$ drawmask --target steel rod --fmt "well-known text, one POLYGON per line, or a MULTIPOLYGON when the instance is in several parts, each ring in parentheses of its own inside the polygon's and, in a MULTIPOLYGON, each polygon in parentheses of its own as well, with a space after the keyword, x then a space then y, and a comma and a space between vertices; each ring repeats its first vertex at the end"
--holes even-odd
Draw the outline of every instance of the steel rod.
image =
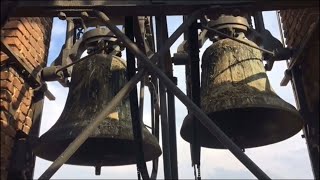
POLYGON ((95 118, 77 137, 65 150, 49 167, 39 178, 39 180, 44 179, 50 179, 61 166, 73 155, 76 151, 86 140, 89 136, 98 126, 103 120, 105 120, 106 115, 110 114, 118 105, 129 93, 132 90, 145 74, 145 70, 141 70, 133 77, 125 85, 116 95, 103 109, 95 118))
MULTIPOLYGON (((172 179, 171 159, 170 152, 171 146, 170 148, 169 129, 167 103, 167 97, 166 90, 164 85, 160 80, 159 82, 160 106, 161 127, 163 156, 164 178, 167 179, 172 179)), ((156 24, 156 32, 157 48, 159 51, 162 47, 163 43, 163 39, 164 21, 164 17, 162 16, 157 16, 156 18, 155 16, 156 24)), ((164 56, 160 56, 159 62, 161 70, 165 71, 165 63, 164 65, 165 58, 164 56)))
MULTIPOLYGON (((199 107, 200 107, 200 72, 199 62, 200 64, 199 54, 198 35, 197 22, 194 22, 190 27, 188 33, 188 50, 190 58, 188 63, 190 71, 190 78, 188 78, 190 86, 191 98, 194 103, 199 107)), ((199 142, 199 130, 200 122, 198 121, 196 116, 192 115, 193 117, 193 135, 191 145, 191 151, 192 165, 197 165, 198 166, 200 165, 200 161, 201 149, 199 142)))
MULTIPOLYGON (((148 86, 149 88, 151 99, 151 119, 152 129, 152 133, 156 138, 159 142, 159 113, 158 109, 160 108, 158 106, 157 93, 158 95, 157 90, 153 82, 154 78, 151 78, 148 86)), ((150 179, 154 180, 157 178, 158 170, 158 158, 154 160, 153 161, 152 166, 152 170, 150 179)))
MULTIPOLYGON (((137 153, 136 155, 136 159, 138 174, 140 174, 141 175, 143 179, 149 179, 149 176, 144 156, 143 142, 142 131, 142 120, 140 116, 139 106, 138 101, 137 87, 133 87, 135 88, 130 92, 129 100, 130 98, 130 105, 132 121, 132 125, 133 133, 135 144, 135 149, 137 153)), ((127 49, 126 48, 127 66, 127 76, 129 81, 135 74, 136 72, 136 63, 134 54, 127 49)), ((134 41, 134 18, 132 17, 125 17, 125 33, 129 36, 130 40, 134 41)))
POLYGON ((58 72, 63 71, 72 66, 76 64, 85 60, 87 60, 91 58, 91 57, 96 55, 96 54, 101 52, 103 50, 101 49, 96 52, 91 54, 89 54, 86 56, 75 61, 71 62, 71 63, 59 68, 60 69, 57 69, 56 73, 60 73, 58 72))
MULTIPOLYGON (((170 92, 166 91, 167 99, 167 119, 168 123, 169 143, 170 159, 171 167, 170 165, 171 171, 171 178, 174 179, 178 179, 178 175, 177 154, 176 133, 175 105, 175 100, 174 95, 170 92)), ((167 21, 166 16, 159 16, 160 24, 159 32, 157 38, 159 39, 159 43, 157 43, 159 48, 158 50, 161 49, 162 45, 165 43, 168 38, 168 32, 167 21)), ((168 77, 173 81, 175 80, 173 77, 173 71, 172 62, 170 54, 170 50, 168 50, 163 57, 162 61, 161 62, 161 66, 168 77)))
POLYGON ((103 12, 99 11, 95 11, 98 16, 105 24, 124 44, 132 53, 136 55, 137 59, 144 63, 150 73, 152 73, 158 77, 166 86, 181 102, 185 104, 188 109, 196 116, 198 117, 200 121, 210 132, 212 134, 228 149, 237 157, 239 161, 243 163, 257 178, 262 179, 270 179, 243 151, 209 118, 206 114, 185 95, 166 75, 140 51, 138 47, 127 37, 114 25, 111 23, 109 18, 103 12))
POLYGON ((74 39, 75 33, 74 35, 75 26, 74 22, 72 18, 67 18, 67 23, 66 36, 65 45, 65 49, 71 49, 73 45, 74 39))

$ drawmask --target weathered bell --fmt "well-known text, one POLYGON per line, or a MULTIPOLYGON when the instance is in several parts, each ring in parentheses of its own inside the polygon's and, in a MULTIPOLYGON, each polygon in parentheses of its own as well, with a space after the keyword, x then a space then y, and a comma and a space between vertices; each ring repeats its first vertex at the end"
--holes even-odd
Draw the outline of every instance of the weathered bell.
MULTIPOLYGON (((120 57, 102 54, 97 54, 87 60, 74 65, 71 79, 71 83, 66 103, 63 112, 58 120, 51 129, 41 136, 37 145, 34 150, 35 154, 42 158, 53 161, 57 158, 94 118, 111 100, 124 85, 126 82, 126 65, 120 57)), ((134 145, 129 98, 125 98, 122 102, 111 115, 106 115, 105 119, 84 143, 66 163, 68 164, 94 166, 111 166, 132 164, 136 163, 136 155, 134 145)), ((155 137, 144 127, 143 130, 143 144, 146 161, 155 159, 161 155, 161 149, 155 137)))
MULTIPOLYGON (((294 107, 280 98, 271 88, 269 81, 262 62, 262 55, 260 51, 246 45, 230 39, 222 39, 212 44, 204 53, 202 59, 201 92, 201 108, 239 147, 244 148, 256 147, 275 143, 286 139, 292 136, 301 130, 302 126, 302 118, 294 107)), ((212 148, 225 148, 201 123, 199 133, 198 140, 201 146, 212 148)), ((192 142, 192 116, 190 113, 184 120, 181 130, 181 135, 187 142, 192 142)), ((242 40, 255 46, 256 44, 244 38, 242 40)))

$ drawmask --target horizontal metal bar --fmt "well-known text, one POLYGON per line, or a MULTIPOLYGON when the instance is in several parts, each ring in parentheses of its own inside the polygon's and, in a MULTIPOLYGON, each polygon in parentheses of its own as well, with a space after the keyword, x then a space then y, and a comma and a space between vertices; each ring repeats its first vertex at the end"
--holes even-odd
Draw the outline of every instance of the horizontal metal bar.
POLYGON ((39 72, 39 68, 41 68, 41 66, 37 67, 33 70, 30 69, 16 53, 11 50, 9 46, 2 41, 2 38, 1 41, 1 51, 5 53, 9 58, 10 56, 10 60, 14 60, 12 61, 10 61, 9 64, 13 64, 19 71, 24 78, 30 80, 28 83, 32 88, 40 88, 44 93, 46 97, 50 100, 55 100, 55 96, 47 89, 47 86, 45 82, 43 82, 37 74, 39 72))
POLYGON ((86 140, 89 136, 98 126, 103 120, 105 120, 106 115, 110 114, 116 107, 130 92, 142 78, 145 74, 145 70, 143 69, 137 73, 134 77, 132 77, 130 81, 125 84, 125 85, 117 94, 103 109, 95 118, 77 137, 66 149, 49 167, 39 178, 39 180, 44 179, 50 179, 61 166, 73 155, 76 151, 86 140))
MULTIPOLYGON (((82 11, 89 11, 95 8, 108 13, 111 16, 117 15, 124 16, 129 16, 162 15, 187 15, 197 9, 215 5, 221 6, 223 8, 227 8, 229 7, 241 9, 247 12, 250 11, 259 11, 276 10, 285 9, 304 8, 319 7, 319 0, 311 0, 307 2, 299 0, 271 0, 267 1, 253 0, 204 0, 200 1, 188 0, 152 0, 154 1, 146 0, 90 0, 92 1, 84 0, 72 0, 74 1, 56 0, 52 1, 42 0, 37 1, 33 0, 22 0, 15 3, 15 11, 11 11, 10 16, 25 17, 39 16, 44 17, 53 16, 57 16, 59 11, 63 11, 69 16, 76 16, 76 14, 82 11)), ((14 1, 12 0, 8 2, 14 1)))
POLYGON ((157 76, 168 89, 183 103, 187 106, 187 107, 200 121, 210 132, 212 134, 228 149, 233 153, 235 157, 237 157, 239 161, 243 163, 254 175, 260 179, 270 179, 243 151, 209 118, 206 114, 185 95, 165 74, 147 57, 145 55, 134 43, 119 30, 116 26, 111 23, 109 18, 103 13, 98 11, 95 11, 97 15, 106 25, 124 44, 130 51, 136 55, 137 59, 143 63, 147 67, 150 72, 157 76))

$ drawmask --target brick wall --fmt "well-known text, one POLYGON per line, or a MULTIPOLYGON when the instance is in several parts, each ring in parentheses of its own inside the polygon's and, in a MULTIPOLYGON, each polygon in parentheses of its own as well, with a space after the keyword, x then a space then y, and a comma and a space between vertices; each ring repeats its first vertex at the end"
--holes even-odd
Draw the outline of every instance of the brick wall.
MULTIPOLYGON (((32 105, 34 94, 33 88, 29 86, 27 80, 23 78, 22 74, 10 62, 14 61, 5 54, 1 52, 1 121, 1 180, 7 179, 7 174, 14 145, 14 140, 17 132, 21 132, 26 135, 29 134, 30 129, 32 126, 32 120, 33 114, 32 105)), ((52 18, 11 18, 4 26, 1 30, 1 37, 3 42, 9 46, 14 53, 22 59, 26 66, 35 72, 38 72, 42 67, 46 66, 46 62, 49 46, 52 23, 52 18)))
MULTIPOLYGON (((303 59, 300 64, 296 65, 300 67, 303 75, 302 79, 304 86, 305 95, 307 100, 308 107, 310 111, 317 111, 319 106, 319 32, 317 31, 311 36, 313 41, 308 43, 308 47, 304 51, 303 55, 303 59)), ((286 41, 287 46, 293 48, 299 48, 301 43, 309 32, 312 26, 314 26, 319 19, 319 9, 315 8, 316 9, 301 9, 280 11, 283 26, 284 34, 286 41)))

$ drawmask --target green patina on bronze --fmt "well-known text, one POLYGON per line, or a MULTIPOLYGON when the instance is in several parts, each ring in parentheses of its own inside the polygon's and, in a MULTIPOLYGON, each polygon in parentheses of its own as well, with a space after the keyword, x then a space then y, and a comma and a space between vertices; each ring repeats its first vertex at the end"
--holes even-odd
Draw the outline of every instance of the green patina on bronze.
MULTIPOLYGON (((40 141, 38 145, 35 149, 36 154, 44 159, 55 160, 63 151, 80 133, 111 100, 126 83, 126 64, 120 57, 101 54, 97 54, 90 59, 79 63, 74 66, 71 79, 71 84, 65 107, 59 119, 50 130, 40 137, 40 141)), ((86 141, 67 162, 67 164, 86 165, 94 166, 98 165, 105 166, 123 165, 136 163, 136 155, 134 145, 132 124, 129 99, 127 96, 111 115, 106 114, 106 118, 86 141)), ((144 127, 143 130, 143 143, 146 161, 154 159, 161 155, 161 149, 155 137, 144 127)))
MULTIPOLYGON (((294 107, 283 100, 274 92, 270 85, 262 60, 262 53, 258 50, 230 39, 222 39, 209 46, 203 55, 202 60, 201 91, 201 107, 208 116, 237 144, 243 148, 247 148, 261 146, 281 141, 290 137, 297 133, 302 127, 302 120, 299 114, 294 107)), ((224 148, 222 144, 213 136, 209 132, 206 128, 201 125, 199 132, 199 141, 201 146, 213 148, 224 148)), ((192 142, 192 130, 193 126, 191 113, 184 120, 181 130, 181 136, 187 141, 192 142)), ((255 46, 254 43, 246 39, 241 39, 255 46)))

